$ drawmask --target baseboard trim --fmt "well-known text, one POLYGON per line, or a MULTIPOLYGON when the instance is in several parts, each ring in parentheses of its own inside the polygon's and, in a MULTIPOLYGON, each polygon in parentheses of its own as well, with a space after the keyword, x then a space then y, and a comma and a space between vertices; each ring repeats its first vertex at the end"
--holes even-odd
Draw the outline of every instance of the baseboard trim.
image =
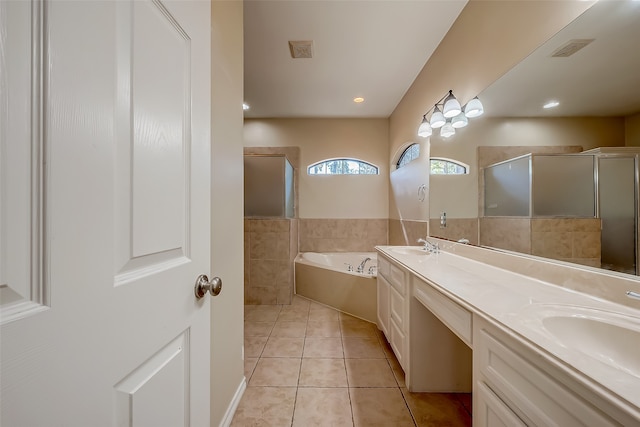
POLYGON ((238 387, 234 396, 228 407, 226 412, 219 426, 222 427, 230 427, 234 415, 240 402, 246 388, 247 384, 246 377, 243 376, 242 380, 238 387))

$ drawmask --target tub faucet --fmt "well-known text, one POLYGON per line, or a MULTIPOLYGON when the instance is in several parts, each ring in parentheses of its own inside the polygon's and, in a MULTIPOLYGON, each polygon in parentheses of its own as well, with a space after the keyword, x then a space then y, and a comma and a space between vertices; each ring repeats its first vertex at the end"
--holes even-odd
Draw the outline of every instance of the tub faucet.
POLYGON ((440 249, 437 243, 432 243, 430 242, 426 239, 419 238, 416 243, 422 243, 424 246, 425 250, 426 250, 432 253, 439 253, 440 249))
POLYGON ((359 273, 363 273, 365 266, 366 262, 372 259, 368 257, 361 262, 357 268, 357 272, 359 273))

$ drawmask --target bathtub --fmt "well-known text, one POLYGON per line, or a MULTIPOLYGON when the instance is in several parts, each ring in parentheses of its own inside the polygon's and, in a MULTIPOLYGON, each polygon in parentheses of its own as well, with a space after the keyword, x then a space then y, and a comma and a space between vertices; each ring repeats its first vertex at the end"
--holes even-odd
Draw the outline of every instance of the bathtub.
POLYGON ((365 252, 341 253, 343 252, 323 253, 308 252, 299 254, 295 260, 295 293, 357 317, 376 323, 377 317, 377 292, 376 283, 377 254, 365 252), (359 264, 367 257, 372 259, 366 263, 363 273, 358 273, 356 270, 359 264), (348 264, 353 267, 353 271, 348 271, 348 264), (370 266, 374 266, 370 274, 370 266))

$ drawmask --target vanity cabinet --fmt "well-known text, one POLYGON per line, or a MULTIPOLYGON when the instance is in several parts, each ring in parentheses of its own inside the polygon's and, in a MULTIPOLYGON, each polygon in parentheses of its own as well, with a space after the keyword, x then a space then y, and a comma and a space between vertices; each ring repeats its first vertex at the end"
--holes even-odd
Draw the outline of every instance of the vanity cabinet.
POLYGON ((402 368, 406 371, 407 359, 408 309, 408 274, 405 270, 379 254, 378 259, 377 292, 378 300, 378 327, 384 333, 402 368))
POLYGON ((482 427, 526 425, 531 426, 610 426, 633 425, 633 418, 626 418, 607 401, 549 361, 543 353, 508 334, 479 316, 474 317, 474 351, 473 362, 474 386, 473 391, 474 425, 482 427))
MULTIPOLYGON (((536 340, 536 334, 527 335, 527 319, 517 319, 518 309, 528 303, 532 291, 547 298, 554 293, 546 287, 536 290, 537 282, 519 283, 528 279, 475 262, 469 263, 463 258, 455 258, 449 254, 431 255, 427 258, 395 258, 391 252, 387 255, 382 249, 378 258, 378 325, 387 338, 405 373, 406 387, 413 392, 473 392, 473 422, 475 427, 518 426, 563 427, 586 426, 640 426, 640 408, 623 395, 631 388, 625 376, 614 380, 621 384, 619 388, 609 388, 588 372, 584 373, 543 345, 546 341, 536 340), (525 293, 519 286, 529 286, 525 293)), ((602 375, 594 365, 595 374, 602 375)), ((553 298, 563 298, 563 293, 553 298)))

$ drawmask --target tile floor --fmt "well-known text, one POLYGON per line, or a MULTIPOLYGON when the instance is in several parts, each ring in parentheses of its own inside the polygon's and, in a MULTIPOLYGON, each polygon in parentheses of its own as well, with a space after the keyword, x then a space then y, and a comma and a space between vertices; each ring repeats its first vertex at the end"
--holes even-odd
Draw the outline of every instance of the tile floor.
POLYGON ((289 426, 368 426, 400 427, 405 426, 471 426, 471 395, 448 393, 409 393, 404 385, 404 374, 383 335, 374 324, 349 316, 327 307, 297 296, 291 305, 245 305, 245 373, 248 385, 234 417, 231 427, 258 426, 284 427, 289 426))

